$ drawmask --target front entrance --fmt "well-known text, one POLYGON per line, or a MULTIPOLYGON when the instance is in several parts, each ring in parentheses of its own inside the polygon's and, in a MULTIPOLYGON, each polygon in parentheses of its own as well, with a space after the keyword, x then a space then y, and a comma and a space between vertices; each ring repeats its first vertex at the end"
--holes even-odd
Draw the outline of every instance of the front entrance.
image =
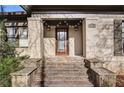
POLYGON ((56 54, 59 55, 68 55, 68 28, 56 28, 56 54))
POLYGON ((83 43, 86 43, 82 40, 86 40, 82 38, 85 38, 85 34, 83 30, 86 30, 81 26, 83 26, 82 21, 81 19, 45 19, 43 23, 44 23, 44 35, 43 33, 44 37, 44 55, 47 56, 59 56, 57 55, 62 56, 82 56, 83 54, 83 43))

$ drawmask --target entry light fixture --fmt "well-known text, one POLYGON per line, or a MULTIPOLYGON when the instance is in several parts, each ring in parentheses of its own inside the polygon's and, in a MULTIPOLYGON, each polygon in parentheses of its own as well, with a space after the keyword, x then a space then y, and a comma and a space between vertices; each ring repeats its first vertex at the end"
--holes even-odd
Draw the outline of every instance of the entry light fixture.
POLYGON ((82 23, 82 20, 80 20, 80 23, 82 23))
POLYGON ((74 28, 75 31, 78 31, 79 28, 78 25, 75 25, 74 28))
POLYGON ((48 30, 46 31, 50 31, 51 29, 52 28, 48 25, 46 29, 48 30))
POLYGON ((82 20, 48 20, 43 22, 45 27, 46 27, 47 31, 50 31, 51 30, 51 26, 61 27, 62 26, 67 26, 71 27, 76 31, 78 31, 79 28, 82 23, 82 20))
POLYGON ((70 24, 66 23, 67 26, 70 24))
POLYGON ((67 23, 67 21, 64 21, 64 23, 67 23))
POLYGON ((59 24, 61 25, 62 23, 60 20, 59 24))
POLYGON ((59 27, 61 25, 57 24, 56 27, 59 27))

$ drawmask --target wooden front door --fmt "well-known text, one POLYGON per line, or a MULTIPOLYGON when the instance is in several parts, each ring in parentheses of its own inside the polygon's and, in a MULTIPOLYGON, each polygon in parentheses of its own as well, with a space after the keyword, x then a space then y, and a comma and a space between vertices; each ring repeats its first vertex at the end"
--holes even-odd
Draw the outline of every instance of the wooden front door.
POLYGON ((59 55, 67 55, 68 53, 68 29, 66 28, 56 28, 56 54, 59 55))

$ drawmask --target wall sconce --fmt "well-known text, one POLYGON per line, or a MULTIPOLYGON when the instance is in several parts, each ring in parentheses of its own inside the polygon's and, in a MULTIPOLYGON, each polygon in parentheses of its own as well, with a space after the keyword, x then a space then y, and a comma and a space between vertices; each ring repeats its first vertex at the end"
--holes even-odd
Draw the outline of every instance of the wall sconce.
POLYGON ((59 25, 61 25, 62 24, 60 20, 59 25))
POLYGON ((48 25, 46 29, 48 30, 46 31, 50 31, 51 29, 52 28, 48 25))
POLYGON ((59 27, 61 25, 57 24, 56 27, 59 27))
POLYGON ((75 31, 78 31, 79 28, 78 25, 75 25, 74 28, 75 31))
POLYGON ((82 23, 82 20, 80 20, 80 23, 82 23))
POLYGON ((66 23, 67 26, 70 24, 66 23))

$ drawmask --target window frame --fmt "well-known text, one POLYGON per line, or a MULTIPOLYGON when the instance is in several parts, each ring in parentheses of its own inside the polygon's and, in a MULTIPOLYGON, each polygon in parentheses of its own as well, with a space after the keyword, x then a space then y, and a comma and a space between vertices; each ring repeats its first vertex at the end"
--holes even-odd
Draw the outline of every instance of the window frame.
MULTIPOLYGON (((21 40, 20 35, 20 30, 19 32, 19 36, 18 41, 19 43, 18 44, 19 48, 28 48, 28 46, 20 46, 20 44, 19 40, 21 40)), ((27 26, 22 26, 24 27, 21 26, 20 28, 26 28, 27 30, 27 36, 26 34, 27 38, 24 38, 28 40, 28 31, 27 26)), ((21 29, 21 31, 22 31, 22 30, 21 29)), ((23 31, 24 31, 24 30, 23 29, 23 31)))
POLYGON ((122 20, 122 28, 121 35, 122 47, 122 56, 124 56, 124 35, 123 37, 124 31, 123 32, 124 26, 124 20, 122 20))
MULTIPOLYGON (((19 35, 19 32, 17 31, 18 30, 18 28, 27 28, 27 26, 6 26, 6 31, 8 33, 7 28, 15 28, 17 30, 15 31, 15 35, 16 35, 16 33, 17 33, 17 37, 15 37, 13 36, 13 37, 9 37, 7 36, 7 41, 8 41, 8 38, 15 38, 16 41, 16 43, 15 43, 16 45, 14 45, 16 48, 28 48, 28 46, 21 46, 19 44, 20 35, 19 35), (17 32, 18 32, 18 33, 17 32)), ((27 39, 28 39, 28 29, 27 29, 27 39)))

